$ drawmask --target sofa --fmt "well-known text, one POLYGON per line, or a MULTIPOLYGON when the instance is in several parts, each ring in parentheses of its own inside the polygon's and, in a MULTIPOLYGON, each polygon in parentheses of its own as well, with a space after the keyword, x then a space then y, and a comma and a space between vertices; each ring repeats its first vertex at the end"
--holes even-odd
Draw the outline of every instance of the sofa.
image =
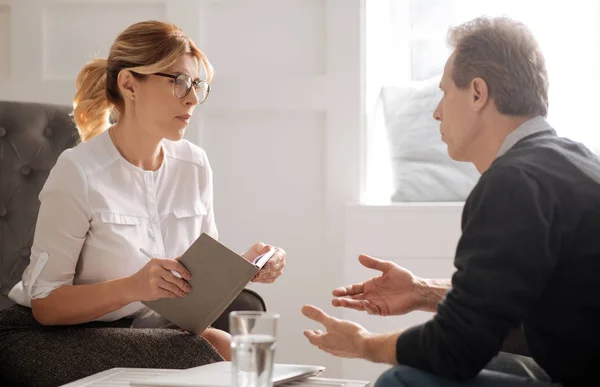
MULTIPOLYGON (((0 101, 0 311, 14 304, 7 296, 12 287, 19 281, 24 270, 28 264, 39 206, 38 195, 58 157, 62 151, 77 144, 79 135, 70 115, 72 107, 48 104, 0 101)), ((245 288, 228 308, 211 326, 229 332, 228 313, 233 310, 247 310, 266 311, 266 304, 259 294, 245 288)))

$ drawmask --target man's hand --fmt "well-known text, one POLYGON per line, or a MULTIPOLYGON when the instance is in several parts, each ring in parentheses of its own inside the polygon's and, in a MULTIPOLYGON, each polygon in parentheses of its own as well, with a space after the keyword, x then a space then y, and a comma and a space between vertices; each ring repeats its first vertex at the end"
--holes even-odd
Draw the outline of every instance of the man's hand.
POLYGON ((344 307, 367 312, 373 315, 385 316, 406 314, 419 308, 421 304, 418 290, 419 286, 423 286, 424 281, 414 275, 409 271, 391 262, 384 261, 365 255, 360 255, 359 260, 362 265, 368 268, 382 271, 381 275, 360 283, 336 289, 332 292, 335 297, 331 303, 337 307, 344 307))
POLYGON ((274 248, 276 252, 263 267, 253 278, 251 282, 272 283, 280 276, 281 276, 286 265, 286 252, 280 248, 267 245, 261 242, 257 242, 244 253, 242 255, 247 261, 252 262, 260 255, 266 253, 270 248, 274 248))
POLYGON ((366 329, 356 323, 340 320, 327 315, 320 309, 310 305, 302 307, 302 313, 310 319, 320 323, 326 328, 327 332, 325 334, 320 330, 307 330, 303 333, 311 343, 324 351, 339 357, 352 358, 364 358, 365 354, 365 338, 371 334, 366 329))
POLYGON ((375 362, 381 362, 391 364, 396 364, 396 343, 399 333, 380 335, 371 333, 361 326, 353 322, 341 320, 328 315, 320 309, 311 305, 307 305, 302 308, 302 312, 306 317, 323 325, 328 330, 324 333, 320 330, 306 330, 304 333, 310 343, 322 350, 335 356, 347 358, 360 358, 375 362))

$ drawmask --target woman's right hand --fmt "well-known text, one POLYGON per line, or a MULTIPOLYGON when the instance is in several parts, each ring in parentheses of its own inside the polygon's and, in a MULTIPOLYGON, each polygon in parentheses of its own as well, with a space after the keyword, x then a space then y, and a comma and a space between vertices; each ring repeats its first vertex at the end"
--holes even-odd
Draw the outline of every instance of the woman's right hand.
POLYGON ((176 259, 158 258, 154 258, 149 260, 145 266, 136 273, 129 277, 129 288, 131 296, 137 301, 152 301, 163 298, 171 298, 182 297, 186 295, 191 291, 191 286, 185 281, 191 279, 191 273, 176 259), (179 278, 172 273, 171 270, 179 273, 183 278, 179 278))

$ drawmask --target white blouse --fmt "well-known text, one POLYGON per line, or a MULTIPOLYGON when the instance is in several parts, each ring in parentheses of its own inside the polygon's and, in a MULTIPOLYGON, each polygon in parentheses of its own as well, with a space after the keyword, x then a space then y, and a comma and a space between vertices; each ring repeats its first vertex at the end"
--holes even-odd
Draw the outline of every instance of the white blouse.
MULTIPOLYGON (((99 135, 64 152, 60 155, 39 196, 41 202, 29 264, 20 281, 9 293, 9 297, 18 304, 30 307, 32 299, 43 298, 60 286, 98 283, 131 275, 140 270, 150 259, 139 251, 141 247, 161 258, 174 258, 180 256, 202 232, 218 238, 213 208, 212 172, 205 152, 185 139, 175 142, 162 140, 164 160, 158 171, 144 171, 122 158, 106 131, 99 135)), ((162 322, 154 312, 138 301, 96 319, 102 321, 112 321, 125 317, 134 317, 139 326, 152 326, 162 322)))

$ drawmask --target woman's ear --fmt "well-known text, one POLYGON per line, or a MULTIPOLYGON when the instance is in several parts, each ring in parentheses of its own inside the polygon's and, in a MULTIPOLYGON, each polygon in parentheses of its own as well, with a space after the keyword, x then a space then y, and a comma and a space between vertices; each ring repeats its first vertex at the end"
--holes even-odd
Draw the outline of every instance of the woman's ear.
POLYGON ((135 100, 137 85, 137 81, 133 75, 129 70, 121 70, 118 75, 117 80, 118 85, 121 93, 124 99, 135 100))

